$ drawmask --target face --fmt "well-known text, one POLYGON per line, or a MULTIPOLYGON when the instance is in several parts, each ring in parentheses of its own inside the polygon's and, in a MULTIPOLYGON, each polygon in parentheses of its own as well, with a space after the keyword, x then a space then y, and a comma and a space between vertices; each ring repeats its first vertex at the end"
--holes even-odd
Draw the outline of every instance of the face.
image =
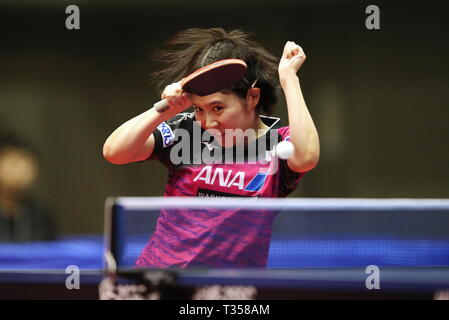
POLYGON ((37 174, 37 165, 32 155, 28 152, 24 150, 13 148, 6 148, 0 152, 0 185, 4 190, 8 190, 10 192, 19 193, 29 188, 34 181, 37 174))
POLYGON ((222 91, 203 97, 192 95, 192 105, 194 109, 195 117, 203 129, 213 135, 222 146, 228 147, 231 145, 226 145, 224 137, 225 129, 241 129, 244 131, 249 128, 253 128, 256 117, 255 109, 248 105, 246 100, 231 92, 222 91))

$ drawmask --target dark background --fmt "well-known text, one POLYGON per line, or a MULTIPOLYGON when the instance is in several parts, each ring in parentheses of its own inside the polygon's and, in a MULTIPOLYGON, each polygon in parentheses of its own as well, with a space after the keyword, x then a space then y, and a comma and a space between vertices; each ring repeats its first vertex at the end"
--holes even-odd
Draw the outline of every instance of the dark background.
MULTIPOLYGON (((222 27, 226 29, 240 28, 253 33, 254 38, 279 57, 285 42, 291 40, 302 46, 308 58, 299 73, 304 96, 320 135, 321 157, 319 166, 305 176, 292 197, 449 198, 448 61, 448 10, 443 2, 427 1, 416 4, 405 1, 394 5, 368 1, 231 1, 214 3, 209 1, 114 1, 103 4, 99 1, 43 1, 39 3, 9 1, 0 3, 0 128, 14 130, 39 148, 42 157, 40 177, 34 188, 37 197, 51 208, 62 233, 102 233, 104 200, 109 196, 162 196, 167 174, 163 166, 155 162, 118 166, 107 163, 102 156, 102 146, 109 134, 122 123, 150 108, 160 95, 150 84, 150 73, 158 69, 151 59, 151 54, 176 32, 191 27, 222 27), (71 4, 79 5, 81 13, 81 30, 65 29, 65 7, 71 4), (380 30, 367 30, 365 26, 365 9, 371 3, 380 7, 380 30)), ((275 112, 287 124, 285 102, 280 100, 275 112)))

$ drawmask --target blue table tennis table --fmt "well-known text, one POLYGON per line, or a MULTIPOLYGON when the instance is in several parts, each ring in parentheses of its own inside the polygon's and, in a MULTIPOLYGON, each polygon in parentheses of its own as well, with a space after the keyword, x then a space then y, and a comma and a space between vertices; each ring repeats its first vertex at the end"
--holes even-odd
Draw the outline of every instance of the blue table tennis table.
MULTIPOLYGON (((269 253, 267 269, 254 270, 248 269, 188 269, 176 271, 176 285, 187 288, 202 285, 252 285, 257 286, 259 299, 272 298, 377 298, 417 297, 432 299, 439 290, 448 290, 449 276, 449 200, 409 200, 393 199, 387 200, 335 199, 285 199, 267 203, 274 208, 278 206, 284 210, 276 219, 269 253), (367 277, 366 268, 370 265, 376 265, 380 271, 380 289, 368 290, 365 283, 367 277)), ((173 206, 173 202, 168 202, 163 198, 117 198, 107 203, 105 231, 108 235, 87 235, 66 237, 54 242, 44 242, 0 245, 0 299, 24 298, 43 299, 51 298, 70 299, 98 299, 98 287, 102 280, 104 267, 103 256, 106 250, 111 250, 120 270, 129 270, 151 234, 160 206, 173 206), (81 271, 81 290, 67 290, 64 283, 67 278, 65 271, 68 265, 76 265, 81 271)), ((181 205, 197 205, 198 200, 182 199, 181 205)), ((244 206, 266 206, 262 199, 244 206)), ((137 272, 132 279, 144 272, 135 271, 122 273, 124 278, 137 272)), ((227 200, 223 205, 230 205, 227 200)))

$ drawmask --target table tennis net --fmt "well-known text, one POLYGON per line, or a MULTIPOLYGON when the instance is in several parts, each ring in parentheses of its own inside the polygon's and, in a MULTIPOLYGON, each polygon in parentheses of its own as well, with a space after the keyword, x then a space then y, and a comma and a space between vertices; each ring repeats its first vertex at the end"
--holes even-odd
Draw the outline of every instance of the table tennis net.
POLYGON ((105 218, 105 241, 119 268, 128 268, 133 267, 142 250, 155 230, 158 217, 161 210, 192 210, 226 210, 230 208, 237 208, 253 213, 270 210, 277 212, 272 231, 267 268, 343 267, 365 267, 369 265, 386 266, 449 266, 449 200, 435 199, 327 199, 321 198, 309 199, 220 199, 135 197, 109 198, 106 203, 105 218))

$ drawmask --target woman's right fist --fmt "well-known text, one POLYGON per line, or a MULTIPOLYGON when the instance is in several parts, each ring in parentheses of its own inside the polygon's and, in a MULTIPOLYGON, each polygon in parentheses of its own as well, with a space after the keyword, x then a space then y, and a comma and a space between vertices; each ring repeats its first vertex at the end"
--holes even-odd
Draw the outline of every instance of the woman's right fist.
POLYGON ((181 87, 181 82, 177 82, 166 86, 161 96, 162 99, 166 99, 170 108, 170 113, 174 113, 177 114, 185 110, 191 106, 192 102, 190 93, 183 91, 181 87))

